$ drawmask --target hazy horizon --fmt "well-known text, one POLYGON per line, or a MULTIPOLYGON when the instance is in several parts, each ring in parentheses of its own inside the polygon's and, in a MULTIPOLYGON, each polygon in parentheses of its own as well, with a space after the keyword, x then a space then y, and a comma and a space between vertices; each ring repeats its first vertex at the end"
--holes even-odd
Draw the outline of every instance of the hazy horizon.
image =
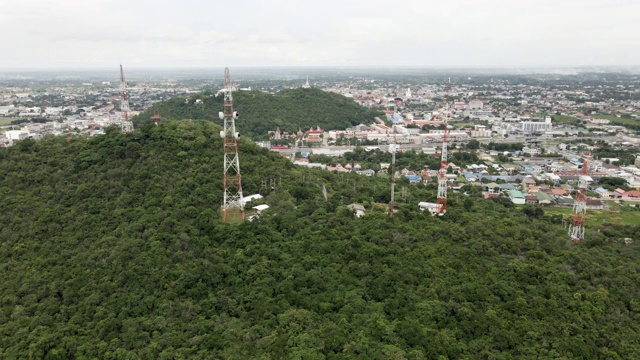
POLYGON ((201 0, 184 0, 179 3, 167 0, 27 0, 17 1, 1 0, 0 31, 8 35, 3 42, 6 56, 0 58, 0 69, 30 70, 111 68, 121 63, 128 68, 217 68, 227 66, 235 68, 303 67, 519 69, 597 67, 640 67, 640 23, 636 18, 640 10, 640 2, 631 0, 567 0, 560 2, 549 0, 506 1, 500 0, 452 0, 445 2, 433 0, 359 1, 329 0, 317 3, 298 0, 241 0, 223 4, 201 0))

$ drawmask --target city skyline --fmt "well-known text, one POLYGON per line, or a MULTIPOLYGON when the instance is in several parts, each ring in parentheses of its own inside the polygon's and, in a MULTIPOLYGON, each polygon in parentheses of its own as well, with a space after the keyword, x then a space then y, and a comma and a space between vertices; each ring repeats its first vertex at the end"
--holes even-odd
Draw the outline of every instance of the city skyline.
POLYGON ((6 56, 0 59, 0 67, 7 69, 107 68, 123 62, 128 67, 173 67, 190 68, 231 66, 236 67, 357 67, 512 68, 609 66, 620 67, 640 65, 640 40, 634 35, 640 32, 640 26, 634 16, 640 11, 640 3, 628 0, 608 1, 573 1, 553 2, 548 0, 509 2, 496 0, 416 1, 387 2, 376 0, 364 2, 359 1, 310 3, 294 0, 237 1, 233 3, 214 4, 200 0, 185 0, 178 4, 168 1, 152 1, 94 0, 90 2, 71 0, 30 0, 15 2, 1 0, 0 31, 8 35, 4 43, 6 56))

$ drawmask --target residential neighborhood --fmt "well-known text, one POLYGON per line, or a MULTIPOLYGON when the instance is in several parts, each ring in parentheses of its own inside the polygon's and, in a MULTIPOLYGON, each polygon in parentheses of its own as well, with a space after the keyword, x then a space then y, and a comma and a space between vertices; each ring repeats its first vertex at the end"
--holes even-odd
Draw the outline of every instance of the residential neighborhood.
MULTIPOLYGON (((79 79, 62 77, 53 78, 27 77, 15 75, 0 77, 0 147, 13 145, 14 141, 30 138, 36 140, 48 134, 54 136, 68 134, 83 136, 94 136, 104 133, 104 129, 111 125, 121 126, 123 119, 120 107, 121 96, 116 72, 112 81, 105 80, 106 75, 88 82, 79 79)), ((160 101, 201 91, 202 83, 194 84, 189 82, 185 83, 173 80, 163 80, 159 81, 133 81, 127 88, 131 105, 130 117, 160 101)))

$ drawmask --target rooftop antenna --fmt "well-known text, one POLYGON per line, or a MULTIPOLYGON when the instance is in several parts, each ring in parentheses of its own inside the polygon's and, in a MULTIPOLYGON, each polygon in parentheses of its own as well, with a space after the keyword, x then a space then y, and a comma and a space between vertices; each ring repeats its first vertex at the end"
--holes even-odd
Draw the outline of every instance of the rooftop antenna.
POLYGON ((229 67, 225 68, 225 82, 223 112, 219 112, 220 119, 224 121, 224 129, 220 132, 220 136, 224 139, 224 177, 223 210, 223 221, 235 217, 239 217, 241 221, 245 221, 245 215, 242 190, 239 158, 237 141, 240 136, 235 127, 235 120, 239 115, 233 108, 232 92, 236 89, 231 82, 229 67))

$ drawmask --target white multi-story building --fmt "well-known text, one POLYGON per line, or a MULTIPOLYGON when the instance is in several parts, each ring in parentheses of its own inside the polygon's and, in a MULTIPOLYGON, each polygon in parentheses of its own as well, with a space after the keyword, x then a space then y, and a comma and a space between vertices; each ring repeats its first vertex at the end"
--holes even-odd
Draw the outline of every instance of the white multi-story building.
POLYGON ((393 129, 395 133, 400 134, 416 135, 420 133, 420 129, 416 128, 408 128, 403 126, 397 125, 393 125, 393 129))
POLYGON ((488 138, 492 136, 492 132, 491 130, 483 129, 480 129, 476 130, 471 130, 470 135, 471 137, 476 138, 488 138))
POLYGON ((520 124, 520 130, 525 133, 542 132, 548 131, 552 129, 551 117, 545 117, 545 122, 523 121, 520 124))
POLYGON ((10 106, 0 106, 0 116, 8 116, 10 113, 11 112, 15 110, 15 107, 12 105, 8 105, 10 106))
POLYGON ((471 100, 468 105, 468 109, 483 109, 484 105, 483 101, 479 100, 471 100))
POLYGON ((28 131, 24 130, 9 130, 4 133, 5 135, 10 141, 21 140, 31 137, 28 131))
POLYGON ((62 107, 45 107, 45 109, 44 111, 46 116, 57 116, 61 115, 64 110, 64 108, 62 107))
POLYGON ((541 150, 537 148, 523 147, 522 151, 523 153, 527 153, 531 155, 536 155, 540 154, 541 150))

